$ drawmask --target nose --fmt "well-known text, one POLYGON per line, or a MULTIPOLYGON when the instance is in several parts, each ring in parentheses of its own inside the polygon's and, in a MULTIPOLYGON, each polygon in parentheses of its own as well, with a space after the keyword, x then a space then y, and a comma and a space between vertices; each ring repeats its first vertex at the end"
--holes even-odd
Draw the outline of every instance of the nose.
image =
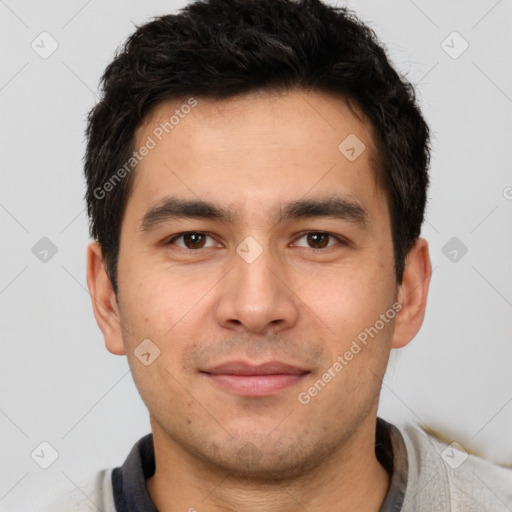
POLYGON ((233 260, 234 267, 223 280, 219 290, 220 294, 216 310, 216 317, 218 324, 225 328, 246 330, 258 334, 265 334, 269 329, 275 333, 293 326, 297 322, 299 298, 293 293, 293 287, 287 271, 285 262, 280 260, 278 256, 272 255, 270 250, 266 249, 254 260, 235 254, 233 260))

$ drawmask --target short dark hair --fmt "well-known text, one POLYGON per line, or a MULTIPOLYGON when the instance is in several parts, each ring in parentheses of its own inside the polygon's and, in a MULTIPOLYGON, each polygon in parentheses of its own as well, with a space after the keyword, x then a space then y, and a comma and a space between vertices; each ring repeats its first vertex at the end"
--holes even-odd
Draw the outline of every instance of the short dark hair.
POLYGON ((105 70, 100 82, 101 98, 88 115, 87 146, 85 158, 86 196, 91 235, 102 247, 106 270, 117 297, 117 268, 121 223, 133 181, 134 172, 126 173, 107 193, 105 185, 133 157, 135 131, 154 107, 164 101, 192 96, 221 99, 258 89, 279 90, 303 89, 330 93, 346 99, 360 108, 371 124, 377 156, 374 172, 378 183, 386 195, 390 212, 397 283, 401 283, 407 254, 420 234, 425 209, 430 157, 429 130, 417 104, 414 87, 393 68, 373 31, 346 8, 329 6, 318 0, 204 0, 189 4, 176 14, 160 16, 137 28, 105 70))

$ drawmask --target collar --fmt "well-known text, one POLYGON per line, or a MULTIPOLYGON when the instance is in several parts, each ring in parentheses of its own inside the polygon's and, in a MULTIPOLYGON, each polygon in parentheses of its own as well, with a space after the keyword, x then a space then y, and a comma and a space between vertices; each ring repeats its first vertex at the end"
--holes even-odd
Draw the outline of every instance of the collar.
MULTIPOLYGON (((141 438, 133 447, 122 466, 115 468, 112 473, 112 482, 115 506, 117 512, 158 512, 153 503, 147 490, 145 480, 153 475, 155 471, 155 463, 153 437, 151 433, 141 438)), ((378 459, 390 476, 390 484, 387 494, 379 512, 399 512, 402 508, 406 489, 408 470, 408 462, 405 444, 402 436, 398 428, 377 416, 375 452, 378 459)))

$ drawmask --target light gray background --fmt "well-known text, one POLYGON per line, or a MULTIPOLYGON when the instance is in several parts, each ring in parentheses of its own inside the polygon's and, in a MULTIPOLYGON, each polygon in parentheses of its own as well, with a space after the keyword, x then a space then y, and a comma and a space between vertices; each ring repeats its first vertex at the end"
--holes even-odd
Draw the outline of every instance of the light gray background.
MULTIPOLYGON (((47 2, 0 0, 1 46, 0 100, 1 164, 0 217, 3 250, 0 271, 1 334, 0 385, 0 511, 27 511, 38 494, 42 503, 53 495, 81 485, 98 469, 121 464, 134 442, 150 430, 146 411, 133 384, 125 358, 109 354, 94 320, 85 281, 85 251, 88 240, 82 173, 85 116, 94 103, 99 77, 124 38, 150 17, 170 12, 185 3, 173 1, 142 1, 56 0, 47 2), (44 471, 29 455, 45 440, 59 452, 56 462, 44 471), (30 45, 45 30, 58 42, 59 48, 45 60, 30 45), (44 264, 33 254, 32 247, 43 237, 48 237, 59 251, 44 264)), ((347 3, 371 26, 386 45, 396 66, 416 85, 422 108, 434 135, 430 199, 423 235, 429 240, 434 270, 425 323, 420 333, 408 347, 394 353, 382 392, 380 415, 393 422, 420 421, 437 428, 469 450, 475 450, 498 463, 512 464, 512 168, 512 2, 508 0, 457 1, 395 0, 387 2, 366 0, 347 3), (469 249, 454 262, 442 252, 444 245, 455 236, 469 249), (458 54, 464 42, 449 34, 456 30, 470 45, 458 58, 452 58, 442 47, 458 54)))

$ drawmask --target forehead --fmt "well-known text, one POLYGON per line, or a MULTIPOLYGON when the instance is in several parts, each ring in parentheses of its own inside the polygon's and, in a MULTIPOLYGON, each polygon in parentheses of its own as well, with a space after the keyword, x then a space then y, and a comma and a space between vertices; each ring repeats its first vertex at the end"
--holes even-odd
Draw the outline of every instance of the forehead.
MULTIPOLYGON (((180 143, 190 145, 201 139, 207 151, 209 150, 208 142, 217 143, 217 149, 242 151, 254 147, 264 136, 279 137, 271 141, 277 144, 291 147, 301 143, 300 136, 312 142, 303 147, 310 152, 314 150, 313 141, 326 140, 320 149, 325 150, 327 145, 338 151, 338 144, 345 135, 357 135, 366 143, 366 156, 372 158, 376 157, 372 127, 361 109, 354 102, 347 100, 344 96, 321 92, 296 89, 289 91, 263 90, 258 89, 224 99, 216 99, 201 97, 183 97, 179 99, 169 100, 156 105, 145 118, 136 131, 135 136, 136 145, 142 144, 146 136, 152 135, 157 142, 172 143, 172 139, 180 138, 180 143), (190 134, 198 136, 189 138, 190 134), (289 128, 294 124, 293 131, 289 128)), ((196 145, 195 150, 202 149, 196 145)))
POLYGON ((365 201, 382 200, 381 192, 376 185, 374 168, 377 160, 371 126, 362 114, 341 97, 323 93, 297 90, 284 93, 259 90, 221 100, 188 97, 159 104, 144 121, 135 134, 135 149, 152 146, 137 166, 130 198, 141 204, 155 204, 168 195, 215 200, 241 212, 259 204, 259 214, 268 209, 270 215, 273 206, 286 198, 329 193, 338 190, 346 196, 358 196, 365 201))

